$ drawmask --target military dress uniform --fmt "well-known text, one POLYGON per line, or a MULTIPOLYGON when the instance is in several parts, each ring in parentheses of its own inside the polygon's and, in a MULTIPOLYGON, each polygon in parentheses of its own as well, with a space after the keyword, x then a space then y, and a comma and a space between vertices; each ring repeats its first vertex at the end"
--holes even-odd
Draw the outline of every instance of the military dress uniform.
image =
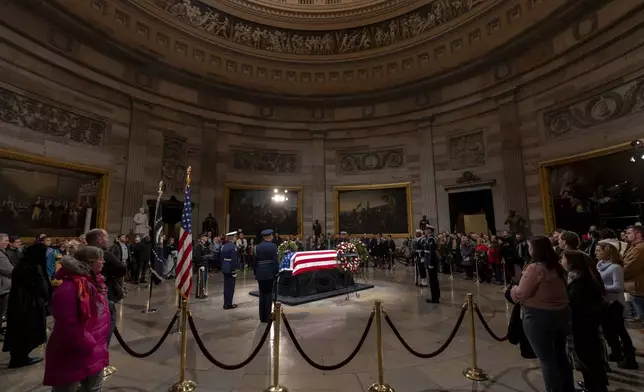
POLYGON ((425 264, 424 253, 426 239, 423 235, 423 237, 414 237, 412 244, 413 250, 415 254, 415 265, 416 277, 415 282, 417 286, 423 287, 427 287, 427 273, 425 264))
POLYGON ((437 239, 432 231, 425 239, 424 250, 426 265, 428 272, 430 292, 431 297, 426 300, 428 302, 438 303, 440 300, 440 285, 438 277, 439 267, 439 260, 437 251, 438 245, 437 239))
POLYGON ((259 290, 259 316, 261 322, 268 322, 271 317, 274 285, 274 280, 279 271, 279 266, 277 258, 277 245, 271 241, 270 237, 272 236, 273 231, 269 229, 260 232, 264 240, 255 246, 255 254, 256 262, 255 277, 258 282, 259 290))
MULTIPOLYGON (((237 273, 240 269, 240 265, 238 257, 238 253, 236 244, 232 242, 229 238, 226 243, 222 247, 220 252, 221 264, 221 271, 224 276, 224 303, 223 308, 227 310, 236 308, 238 306, 233 303, 233 299, 236 281, 236 277, 237 273)), ((227 238, 228 237, 236 236, 236 232, 226 233, 227 238)))

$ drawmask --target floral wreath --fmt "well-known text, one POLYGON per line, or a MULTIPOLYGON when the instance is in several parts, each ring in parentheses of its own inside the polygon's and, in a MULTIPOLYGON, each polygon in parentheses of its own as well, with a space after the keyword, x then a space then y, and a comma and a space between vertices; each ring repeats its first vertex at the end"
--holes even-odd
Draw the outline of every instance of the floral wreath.
POLYGON ((360 257, 357 249, 353 242, 341 242, 336 248, 337 253, 336 258, 338 264, 338 268, 343 271, 348 272, 354 272, 358 271, 360 264, 360 257), (355 254, 350 256, 349 254, 355 254))
POLYGON ((286 255, 293 252, 297 252, 298 250, 298 246, 296 242, 292 241, 288 240, 290 241, 285 241, 283 242, 279 245, 277 254, 279 262, 281 263, 286 255))

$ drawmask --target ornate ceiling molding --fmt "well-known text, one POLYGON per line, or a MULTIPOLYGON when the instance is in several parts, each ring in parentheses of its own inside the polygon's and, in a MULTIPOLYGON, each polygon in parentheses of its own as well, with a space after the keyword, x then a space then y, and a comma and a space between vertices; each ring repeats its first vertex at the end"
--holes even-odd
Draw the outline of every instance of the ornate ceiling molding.
POLYGON ((329 25, 337 23, 363 25, 373 22, 377 22, 400 15, 406 12, 420 7, 425 4, 427 0, 267 0, 200 0, 203 2, 247 20, 261 23, 269 20, 271 25, 278 27, 287 27, 298 24, 312 30, 329 29, 329 25))
POLYGON ((417 37, 429 35, 431 30, 455 20, 475 9, 494 2, 493 0, 435 0, 409 13, 374 24, 341 30, 317 31, 307 31, 278 28, 246 21, 221 11, 198 0, 153 0, 154 4, 170 15, 218 39, 223 39, 232 43, 265 51, 288 54, 323 56, 362 52, 399 44, 417 37))

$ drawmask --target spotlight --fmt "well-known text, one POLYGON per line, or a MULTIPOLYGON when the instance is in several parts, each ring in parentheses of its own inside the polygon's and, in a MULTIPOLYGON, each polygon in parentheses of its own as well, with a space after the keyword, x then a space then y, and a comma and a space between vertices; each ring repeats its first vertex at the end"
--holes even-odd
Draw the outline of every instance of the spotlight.
POLYGON ((630 162, 634 162, 632 163, 636 162, 636 159, 633 157, 631 157, 630 160, 630 162))
POLYGON ((284 190, 284 193, 288 193, 288 190, 284 190))
POLYGON ((279 190, 275 188, 274 191, 274 193, 277 193, 278 191, 279 190))
POLYGON ((288 201, 288 198, 286 196, 285 200, 288 201))

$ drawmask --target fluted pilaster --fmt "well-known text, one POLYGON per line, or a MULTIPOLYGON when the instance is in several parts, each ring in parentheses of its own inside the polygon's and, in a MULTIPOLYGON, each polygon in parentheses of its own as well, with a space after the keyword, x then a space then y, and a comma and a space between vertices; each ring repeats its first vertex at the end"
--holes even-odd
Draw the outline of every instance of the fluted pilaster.
POLYGON ((520 125, 515 97, 515 91, 512 90, 496 97, 501 138, 502 156, 504 171, 504 178, 506 207, 508 211, 513 210, 528 220, 528 212, 523 159, 522 155, 520 125))
POLYGON ((132 99, 132 105, 130 123, 127 161, 123 205, 123 214, 121 228, 122 233, 128 233, 133 229, 134 225, 132 220, 134 215, 139 212, 139 208, 144 207, 147 213, 144 197, 145 162, 147 142, 147 131, 151 108, 149 104, 132 99))
MULTIPOLYGON (((326 131, 319 129, 312 129, 311 153, 312 177, 312 222, 318 219, 324 231, 326 227, 326 179, 325 156, 325 143, 326 131)), ((305 233, 312 232, 312 227, 304 228, 305 233)))
MULTIPOLYGON (((420 143, 420 161, 421 165, 420 176, 422 202, 423 210, 421 216, 425 214, 433 225, 438 225, 438 218, 437 199, 435 181, 434 151, 433 144, 433 131, 432 127, 433 117, 427 121, 417 124, 418 136, 420 143)), ((418 227, 419 222, 415 222, 415 227, 418 227)))
POLYGON ((200 202, 199 215, 199 224, 211 213, 218 221, 220 232, 223 228, 221 218, 224 209, 222 203, 216 203, 217 191, 219 182, 217 166, 217 146, 219 127, 217 123, 205 123, 203 126, 203 143, 201 163, 201 172, 200 193, 199 198, 200 202))

